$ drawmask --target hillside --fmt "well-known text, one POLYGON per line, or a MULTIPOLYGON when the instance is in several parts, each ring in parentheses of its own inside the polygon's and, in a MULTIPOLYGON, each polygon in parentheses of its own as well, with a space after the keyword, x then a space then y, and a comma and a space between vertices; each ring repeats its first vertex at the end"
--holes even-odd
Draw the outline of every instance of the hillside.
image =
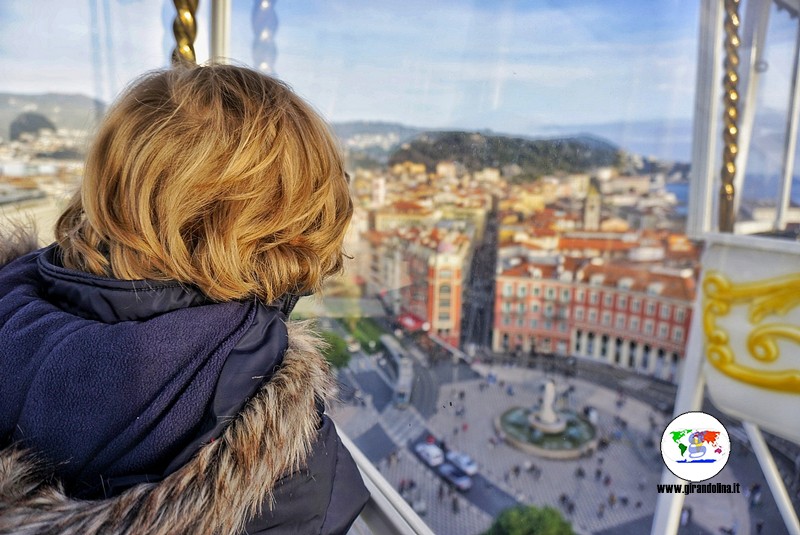
POLYGON ((424 163, 429 170, 434 170, 437 162, 451 160, 459 162, 472 172, 487 167, 501 167, 514 164, 521 166, 524 175, 533 177, 558 171, 581 172, 600 166, 613 166, 618 164, 620 152, 617 147, 602 139, 586 136, 551 139, 530 139, 470 132, 431 132, 422 134, 402 145, 392 153, 389 159, 390 164, 408 161, 424 163))
POLYGON ((103 112, 105 108, 103 103, 90 98, 84 95, 72 94, 56 94, 52 93, 39 95, 4 93, 0 93, 0 138, 7 141, 10 137, 10 124, 25 112, 35 112, 45 117, 58 128, 64 128, 82 130, 92 130, 96 123, 97 114, 103 112))
MULTIPOLYGON (((556 138, 538 139, 496 134, 490 132, 428 131, 400 124, 376 121, 353 121, 333 124, 333 128, 347 152, 349 160, 359 166, 380 166, 408 160, 424 163, 431 171, 439 161, 448 160, 458 161, 470 170, 516 164, 523 170, 519 178, 523 180, 558 171, 579 172, 600 166, 619 165, 621 152, 617 146, 600 137, 589 135, 564 136, 556 138)), ((25 113, 34 112, 45 117, 57 127, 93 131, 97 118, 104 109, 104 104, 84 95, 68 94, 53 94, 29 95, 0 93, 0 139, 9 140, 11 123, 25 113)))
POLYGON ((348 160, 352 166, 363 168, 379 168, 385 165, 392 152, 402 143, 412 138, 424 130, 418 128, 405 126, 401 124, 376 121, 351 121, 331 124, 333 129, 346 151, 348 160))
POLYGON ((359 137, 372 136, 377 137, 382 136, 391 137, 395 137, 403 141, 421 132, 421 129, 407 126, 401 124, 377 121, 351 121, 347 122, 338 122, 332 124, 333 130, 340 139, 347 140, 359 137))

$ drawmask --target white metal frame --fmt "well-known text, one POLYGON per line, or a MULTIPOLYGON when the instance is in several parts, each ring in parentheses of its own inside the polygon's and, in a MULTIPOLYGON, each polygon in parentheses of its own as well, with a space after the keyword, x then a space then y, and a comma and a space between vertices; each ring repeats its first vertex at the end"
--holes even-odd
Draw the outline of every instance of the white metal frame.
POLYGON ((231 15, 231 0, 212 0, 211 5, 210 60, 215 63, 228 63, 230 55, 230 37, 231 15))
MULTIPOLYGON (((720 108, 723 18, 723 0, 701 0, 691 179, 687 233, 694 239, 735 240, 759 240, 737 236, 711 236, 717 229, 719 179, 717 162, 720 108)), ((751 138, 759 78, 758 67, 762 57, 770 9, 773 2, 750 0, 747 5, 742 52, 745 83, 740 102, 739 148, 735 189, 741 192, 751 138)), ((701 408, 705 386, 703 341, 704 334, 701 315, 702 296, 699 290, 687 347, 692 348, 687 355, 675 402, 675 415, 701 408)), ((786 132, 782 189, 775 221, 764 228, 746 222, 735 225, 736 232, 785 228, 789 200, 800 109, 800 30, 799 26, 786 132)), ((793 535, 800 535, 800 522, 773 458, 760 430, 754 423, 744 421, 743 425, 788 530, 793 535)), ((658 497, 651 535, 677 534, 684 494, 663 494, 658 497)), ((664 468, 661 481, 666 484, 681 484, 685 482, 664 468)), ((800 3, 795 0, 781 0, 789 9, 800 8, 800 3)), ((739 205, 737 195, 736 214, 739 205)))
POLYGON ((360 471, 363 479, 371 495, 370 501, 361 516, 370 527, 373 532, 388 535, 434 535, 433 532, 411 507, 384 478, 378 470, 345 434, 339 431, 341 441, 350 452, 360 471))
MULTIPOLYGON (((687 234, 694 239, 702 239, 704 233, 718 231, 718 218, 720 133, 721 69, 723 54, 722 38, 723 32, 723 0, 701 0, 697 74, 693 130, 693 146, 687 234)), ((743 36, 740 51, 740 77, 742 81, 740 90, 738 151, 736 162, 734 213, 738 213, 750 149, 766 35, 773 0, 752 0, 746 3, 746 11, 743 21, 743 36)), ((789 210, 795 150, 800 126, 800 19, 799 19, 785 136, 781 186, 774 221, 743 221, 735 223, 735 234, 745 234, 785 229, 789 210)), ((797 1, 781 0, 780 4, 792 10, 800 8, 797 1)))
POLYGON ((799 81, 800 73, 800 23, 798 23, 794 54, 792 85, 788 109, 789 113, 787 119, 783 162, 781 192, 776 214, 775 226, 776 230, 785 230, 788 209, 790 204, 790 197, 795 159, 795 150, 797 143, 798 123, 800 119, 798 112, 800 105, 800 85, 799 81))
POLYGON ((717 126, 720 115, 719 81, 721 76, 723 10, 721 0, 701 0, 700 6, 698 55, 693 130, 693 144, 689 202, 689 208, 687 218, 687 235, 698 240, 707 232, 717 229, 717 216, 716 201, 719 182, 714 178, 718 175, 717 157, 719 142, 719 134, 717 126))
MULTIPOLYGON (((764 47, 772 1, 751 1, 746 4, 746 10, 743 20, 742 44, 740 48, 740 74, 743 90, 741 91, 739 133, 739 152, 736 159, 737 167, 734 183, 735 191, 739 192, 743 189, 745 171, 747 166, 757 98, 757 93, 761 71, 759 67, 764 61, 764 47)), ((738 213, 741 202, 741 195, 737 195, 734 200, 734 213, 738 213)))
MULTIPOLYGON (((704 338, 702 315, 698 311, 702 310, 702 293, 698 290, 687 347, 687 354, 677 393, 674 414, 678 415, 687 412, 701 409, 706 381, 703 371, 705 365, 704 338)), ((782 517, 788 532, 793 535, 800 535, 800 522, 789 495, 770 451, 758 426, 752 422, 744 421, 743 425, 754 453, 764 474, 782 517)), ((654 520, 650 535, 672 535, 677 533, 681 510, 684 502, 685 494, 662 494, 658 496, 654 520)), ((753 236, 741 236, 709 233, 705 236, 707 244, 716 244, 748 247, 756 255, 784 248, 786 244, 774 239, 766 239, 753 236)), ((668 484, 682 484, 686 483, 664 467, 661 483, 668 484)))

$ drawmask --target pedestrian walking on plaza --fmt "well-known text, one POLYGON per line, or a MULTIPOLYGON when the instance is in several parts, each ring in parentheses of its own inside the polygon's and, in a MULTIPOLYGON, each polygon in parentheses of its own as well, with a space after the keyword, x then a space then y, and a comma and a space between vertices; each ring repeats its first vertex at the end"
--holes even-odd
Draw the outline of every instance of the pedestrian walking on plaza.
POLYGON ((440 483, 439 485, 438 494, 438 499, 440 502, 444 500, 445 494, 445 490, 444 485, 440 483))
POLYGON ((452 507, 453 513, 458 514, 460 510, 459 502, 457 497, 454 496, 452 502, 452 507))
POLYGON ((681 512, 680 517, 680 522, 679 522, 682 527, 688 526, 689 522, 689 514, 688 510, 684 507, 681 512))
POLYGON ((751 507, 754 506, 760 505, 762 497, 761 485, 757 483, 751 486, 751 490, 750 503, 751 507))
POLYGON ((605 504, 603 503, 601 503, 598 508, 597 515, 598 518, 602 518, 604 516, 605 508, 605 504))
POLYGON ((602 477, 602 472, 598 467, 595 472, 595 479, 596 481, 600 481, 602 477))

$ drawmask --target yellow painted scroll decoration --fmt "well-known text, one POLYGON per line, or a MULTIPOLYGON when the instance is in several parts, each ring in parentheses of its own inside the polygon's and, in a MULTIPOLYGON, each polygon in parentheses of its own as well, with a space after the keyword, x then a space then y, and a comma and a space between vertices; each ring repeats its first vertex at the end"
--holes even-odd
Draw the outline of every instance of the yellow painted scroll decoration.
POLYGON ((739 381, 768 389, 800 394, 800 370, 792 368, 772 371, 749 367, 738 361, 730 342, 728 332, 717 324, 717 318, 726 316, 734 305, 748 305, 748 321, 754 327, 747 336, 747 348, 751 357, 762 363, 775 364, 780 358, 778 339, 800 344, 800 327, 786 323, 774 323, 760 324, 770 315, 783 316, 800 304, 800 273, 793 274, 745 283, 733 283, 719 271, 709 271, 703 282, 703 326, 706 338, 706 356, 710 363, 722 373, 739 381))

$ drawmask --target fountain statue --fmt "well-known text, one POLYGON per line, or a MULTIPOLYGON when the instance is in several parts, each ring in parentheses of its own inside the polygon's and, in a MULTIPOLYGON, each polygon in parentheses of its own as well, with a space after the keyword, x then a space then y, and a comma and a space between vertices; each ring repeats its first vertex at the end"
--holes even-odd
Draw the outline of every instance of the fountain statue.
POLYGON ((555 385, 553 381, 549 381, 545 383, 542 404, 538 410, 531 413, 528 419, 531 426, 540 430, 545 433, 558 433, 563 432, 567 424, 566 420, 558 415, 555 410, 555 385))
POLYGON ((596 427, 586 418, 571 410, 555 408, 556 392, 555 383, 551 380, 545 383, 541 404, 535 408, 514 407, 495 419, 495 425, 498 431, 503 433, 507 442, 523 451, 548 458, 557 459, 572 459, 577 458, 594 449, 599 441, 596 427))

